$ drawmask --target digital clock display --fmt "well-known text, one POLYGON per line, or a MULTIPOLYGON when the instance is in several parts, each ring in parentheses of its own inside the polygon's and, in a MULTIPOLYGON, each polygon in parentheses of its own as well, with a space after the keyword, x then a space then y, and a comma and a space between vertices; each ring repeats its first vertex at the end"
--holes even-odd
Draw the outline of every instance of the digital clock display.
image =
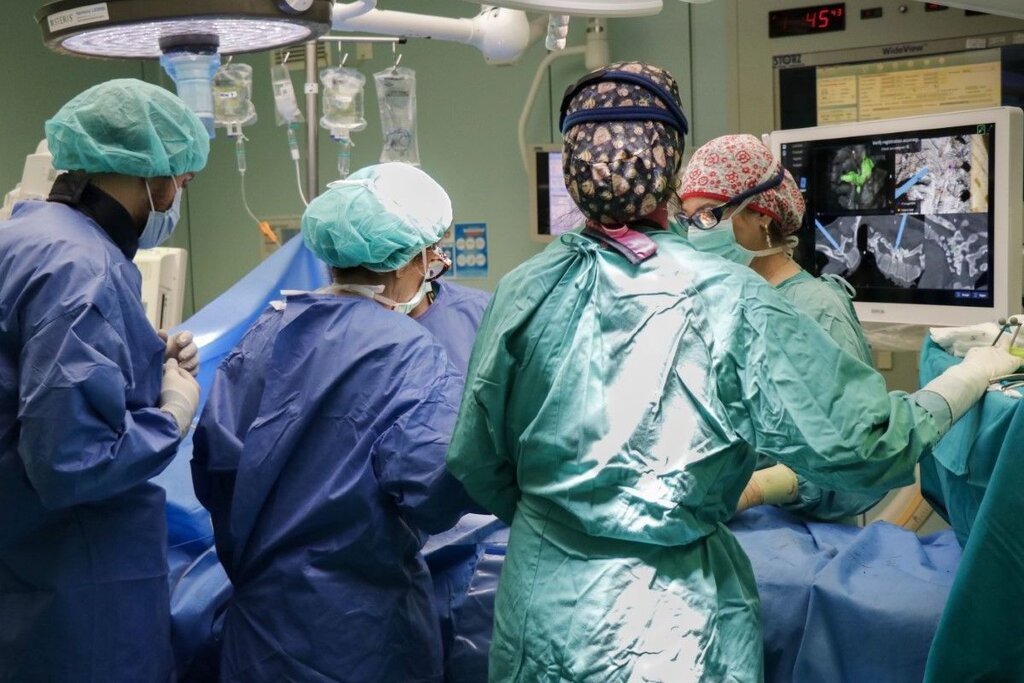
POLYGON ((769 12, 769 34, 770 38, 806 35, 845 30, 846 14, 845 2, 774 11, 769 12))

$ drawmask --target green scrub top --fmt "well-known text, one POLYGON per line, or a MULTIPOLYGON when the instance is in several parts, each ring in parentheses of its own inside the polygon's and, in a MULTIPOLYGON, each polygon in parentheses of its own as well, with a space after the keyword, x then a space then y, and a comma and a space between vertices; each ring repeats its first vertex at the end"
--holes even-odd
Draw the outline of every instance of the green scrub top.
POLYGON ((877 494, 913 481, 914 463, 939 437, 935 420, 906 393, 888 393, 881 375, 837 346, 814 320, 795 309, 751 270, 696 250, 680 235, 655 231, 658 254, 638 265, 576 233, 566 235, 503 278, 482 321, 471 361, 461 411, 446 460, 452 472, 480 504, 511 525, 510 541, 497 596, 489 675, 492 682, 625 681, 704 681, 748 683, 762 679, 762 648, 756 587, 749 561, 725 525, 762 452, 821 486, 877 494))

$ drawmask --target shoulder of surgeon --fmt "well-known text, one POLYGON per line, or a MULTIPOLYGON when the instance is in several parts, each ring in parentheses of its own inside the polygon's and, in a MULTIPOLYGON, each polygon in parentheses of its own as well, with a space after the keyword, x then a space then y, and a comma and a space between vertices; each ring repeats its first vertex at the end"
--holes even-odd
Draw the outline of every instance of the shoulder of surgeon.
POLYGON ((451 282, 445 278, 439 278, 437 282, 445 297, 453 303, 464 304, 471 307, 478 307, 481 311, 486 307, 490 300, 491 296, 489 292, 451 282))
POLYGON ((128 290, 137 298, 141 277, 138 270, 94 221, 80 212, 61 204, 39 201, 30 201, 19 204, 9 221, 0 222, 0 289, 4 294, 0 310, 25 310, 35 304, 45 308, 34 315, 29 311, 25 318, 27 323, 36 318, 52 319, 54 315, 87 304, 98 305, 108 320, 120 316, 119 308, 128 290))
POLYGON ((409 360, 408 372, 415 373, 415 368, 424 367, 434 368, 433 373, 440 374, 436 369, 450 366, 445 350, 435 337, 410 317, 386 309, 374 301, 362 297, 321 293, 304 293, 288 296, 284 306, 270 305, 247 333, 240 346, 244 356, 265 349, 279 334, 287 332, 291 337, 289 347, 300 343, 311 353, 321 353, 337 357, 340 348, 346 348, 346 358, 388 358, 388 362, 398 363, 409 360))

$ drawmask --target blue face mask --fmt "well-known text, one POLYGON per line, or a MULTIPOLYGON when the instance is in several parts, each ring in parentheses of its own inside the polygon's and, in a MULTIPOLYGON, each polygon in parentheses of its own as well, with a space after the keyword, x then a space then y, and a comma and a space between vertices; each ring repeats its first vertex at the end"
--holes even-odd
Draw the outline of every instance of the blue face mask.
POLYGON ((173 232, 180 218, 180 206, 182 198, 183 190, 175 184, 176 192, 171 207, 165 211, 156 211, 153 202, 147 179, 146 186, 151 208, 145 228, 139 238, 139 249, 147 249, 157 247, 168 239, 173 232))

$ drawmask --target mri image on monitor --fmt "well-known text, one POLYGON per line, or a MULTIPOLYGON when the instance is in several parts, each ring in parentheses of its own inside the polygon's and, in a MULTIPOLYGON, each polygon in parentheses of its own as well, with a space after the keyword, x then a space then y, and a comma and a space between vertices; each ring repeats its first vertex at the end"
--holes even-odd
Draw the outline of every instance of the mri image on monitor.
POLYGON ((1004 107, 966 112, 773 132, 771 146, 799 185, 807 205, 798 254, 801 265, 815 275, 832 274, 843 277, 855 287, 857 313, 864 321, 959 325, 989 320, 1021 310, 1021 267, 1022 125, 1021 110, 1004 107))

